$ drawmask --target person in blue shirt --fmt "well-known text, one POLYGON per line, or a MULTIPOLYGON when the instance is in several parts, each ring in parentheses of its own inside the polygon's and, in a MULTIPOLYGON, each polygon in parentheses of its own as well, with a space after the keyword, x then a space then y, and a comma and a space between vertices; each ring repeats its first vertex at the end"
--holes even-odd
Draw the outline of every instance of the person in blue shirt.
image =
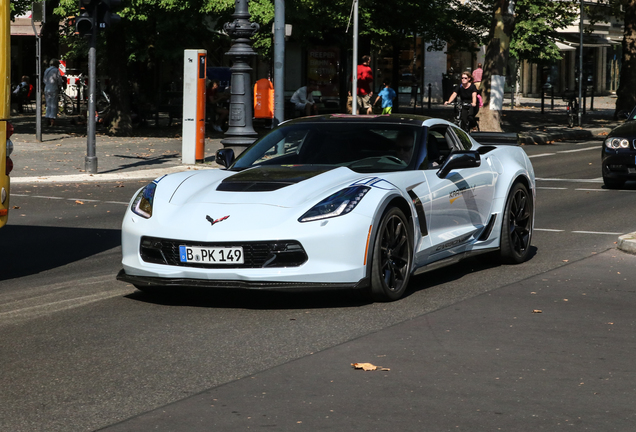
POLYGON ((374 107, 380 99, 382 102, 382 114, 391 114, 392 112, 393 100, 395 99, 396 95, 395 91, 390 87, 390 81, 386 80, 383 82, 384 88, 379 92, 377 97, 374 103, 374 107))

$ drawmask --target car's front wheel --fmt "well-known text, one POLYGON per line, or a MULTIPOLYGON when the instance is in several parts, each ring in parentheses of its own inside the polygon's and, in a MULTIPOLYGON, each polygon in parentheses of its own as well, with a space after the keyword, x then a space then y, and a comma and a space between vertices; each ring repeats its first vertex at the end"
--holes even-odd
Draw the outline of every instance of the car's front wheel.
POLYGON ((526 186, 521 183, 515 183, 509 193, 504 212, 501 234, 501 243, 500 252, 502 261, 506 263, 510 263, 514 264, 523 262, 527 260, 529 256, 533 222, 533 202, 532 197, 526 186))
POLYGON ((399 208, 393 207, 386 211, 382 218, 376 235, 372 258, 371 279, 371 296, 376 301, 395 301, 404 295, 409 280, 413 257, 413 238, 407 218, 399 208))

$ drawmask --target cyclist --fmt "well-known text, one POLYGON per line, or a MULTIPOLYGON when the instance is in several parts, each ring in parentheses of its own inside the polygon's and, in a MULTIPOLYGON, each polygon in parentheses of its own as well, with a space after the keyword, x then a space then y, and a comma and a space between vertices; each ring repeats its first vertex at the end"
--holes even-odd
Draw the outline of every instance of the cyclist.
POLYGON ((475 118, 479 108, 477 101, 477 93, 478 91, 476 87, 473 83, 473 78, 471 73, 467 71, 462 73, 461 84, 456 86, 448 101, 444 102, 445 105, 450 104, 455 98, 459 96, 460 100, 469 102, 471 106, 467 114, 468 125, 470 129, 474 128, 477 124, 475 118))

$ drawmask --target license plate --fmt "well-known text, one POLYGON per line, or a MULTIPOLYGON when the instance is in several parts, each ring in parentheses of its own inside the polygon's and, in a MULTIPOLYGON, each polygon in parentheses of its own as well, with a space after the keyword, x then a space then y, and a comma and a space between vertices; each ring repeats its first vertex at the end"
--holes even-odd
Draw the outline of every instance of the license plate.
POLYGON ((180 246, 180 261, 184 263, 217 264, 244 264, 244 259, 242 247, 200 247, 180 246))

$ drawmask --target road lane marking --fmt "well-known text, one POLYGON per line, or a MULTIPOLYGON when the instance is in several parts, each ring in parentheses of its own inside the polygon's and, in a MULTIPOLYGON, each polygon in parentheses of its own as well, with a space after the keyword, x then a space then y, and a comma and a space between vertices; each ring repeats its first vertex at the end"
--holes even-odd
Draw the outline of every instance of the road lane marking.
POLYGON ((534 180, 541 181, 564 182, 568 182, 593 183, 603 183, 603 180, 601 176, 600 178, 588 179, 572 179, 550 178, 537 178, 534 180))
POLYGON ((545 154, 540 154, 528 156, 528 158, 535 158, 539 157, 552 156, 557 154, 555 153, 543 153, 545 154))
POLYGON ((563 153, 571 153, 584 151, 591 150, 600 150, 601 147, 597 146, 593 147, 587 147, 587 148, 568 150, 558 151, 556 152, 560 154, 563 153))
POLYGON ((587 231, 572 231, 572 233, 583 234, 591 234, 610 235, 621 235, 624 233, 609 232, 605 232, 587 231))
MULTIPOLYGON (((608 232, 586 231, 570 231, 571 233, 582 234, 589 234, 610 235, 617 235, 619 236, 624 234, 625 233, 613 232, 608 232)), ((534 231, 551 232, 566 232, 566 230, 558 229, 535 228, 534 228, 534 231)))
POLYGON ((562 187, 536 187, 536 189, 556 190, 568 190, 568 188, 562 187))

